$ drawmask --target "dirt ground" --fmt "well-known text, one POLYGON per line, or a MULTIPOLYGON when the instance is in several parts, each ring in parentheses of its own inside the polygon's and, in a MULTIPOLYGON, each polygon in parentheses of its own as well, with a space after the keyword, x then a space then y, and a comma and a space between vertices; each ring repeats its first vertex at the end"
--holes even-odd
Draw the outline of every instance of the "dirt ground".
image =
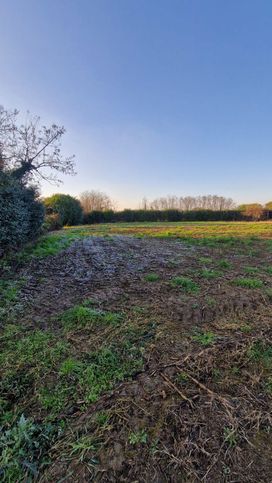
MULTIPOLYGON (((75 242, 69 247, 53 256, 32 259, 18 268, 18 277, 25 279, 20 295, 22 307, 20 323, 31 329, 59 331, 58 315, 76 305, 88 300, 99 310, 122 313, 126 320, 139 330, 144 341, 143 366, 130 377, 114 385, 113 389, 105 392, 94 403, 66 405, 57 417, 68 421, 65 432, 48 450, 49 465, 44 468, 35 479, 42 482, 176 482, 270 482, 272 473, 272 424, 271 407, 272 385, 272 331, 271 302, 272 276, 266 268, 272 266, 272 253, 262 241, 251 245, 220 245, 211 247, 199 244, 191 245, 175 239, 137 238, 119 235, 111 237, 86 237, 75 242), (238 285, 241 279, 259 281, 256 287, 238 285), (97 424, 97 414, 107 414, 105 425, 97 424), (76 440, 82 442, 77 451, 69 450, 76 440), (94 438, 96 445, 81 444, 89 438, 94 438), (180 277, 195 284, 184 285, 180 277)), ((105 333, 98 328, 89 332, 85 330, 75 332, 69 336, 77 353, 86 352, 103 345, 107 337, 118 343, 123 331, 105 333)), ((34 404, 28 415, 42 418, 44 413, 34 404)))

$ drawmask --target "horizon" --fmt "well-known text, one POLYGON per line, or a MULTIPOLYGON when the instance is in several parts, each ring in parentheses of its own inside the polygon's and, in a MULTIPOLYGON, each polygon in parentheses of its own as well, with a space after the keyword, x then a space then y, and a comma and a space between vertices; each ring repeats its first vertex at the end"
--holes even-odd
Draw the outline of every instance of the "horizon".
POLYGON ((170 6, 166 1, 135 2, 100 0, 81 0, 76 4, 70 0, 63 5, 52 0, 43 3, 27 0, 23 4, 18 0, 4 0, 0 6, 1 23, 0 46, 2 73, 0 80, 0 103, 7 108, 17 108, 24 114, 27 110, 40 116, 42 123, 56 122, 66 127, 67 132, 63 138, 63 153, 76 154, 76 177, 63 177, 63 184, 59 186, 41 183, 42 197, 58 192, 77 196, 85 190, 98 190, 107 193, 118 205, 118 209, 138 207, 144 197, 150 200, 173 193, 179 196, 194 196, 213 193, 233 198, 237 204, 258 202, 264 204, 272 198, 270 185, 271 173, 271 92, 272 70, 270 48, 272 37, 271 24, 272 4, 267 1, 247 0, 223 2, 216 0, 190 2, 173 0, 170 6))

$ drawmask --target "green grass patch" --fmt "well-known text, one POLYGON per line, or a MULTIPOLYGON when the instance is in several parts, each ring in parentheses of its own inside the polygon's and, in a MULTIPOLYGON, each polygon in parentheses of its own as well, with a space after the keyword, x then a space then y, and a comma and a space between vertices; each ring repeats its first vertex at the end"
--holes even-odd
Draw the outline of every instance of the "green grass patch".
POLYGON ((252 360, 262 364, 265 368, 271 369, 272 367, 272 345, 268 344, 263 341, 256 341, 251 347, 248 351, 248 355, 251 359, 252 360))
POLYGON ((151 282, 155 282, 159 280, 159 278, 160 278, 158 274, 154 273, 149 273, 151 274, 147 274, 145 277, 145 281, 151 282))
POLYGON ((237 279, 233 281, 233 283, 234 285, 246 288, 253 289, 258 288, 262 288, 263 286, 263 281, 259 279, 249 278, 237 278, 237 279))
POLYGON ((233 266, 232 265, 228 260, 224 259, 220 260, 217 264, 218 267, 222 269, 229 269, 233 266))
POLYGON ((210 345, 214 343, 216 339, 216 335, 212 332, 209 331, 205 332, 199 331, 195 331, 194 335, 192 335, 192 339, 202 345, 206 346, 210 345))
POLYGON ((99 324, 104 325, 117 325, 123 321, 123 315, 119 313, 107 312, 100 311, 88 306, 88 302, 84 303, 86 304, 77 305, 65 311, 59 318, 63 325, 66 330, 82 329, 88 327, 99 324))
POLYGON ((199 287, 194 281, 189 278, 180 276, 179 276, 172 278, 171 283, 171 285, 174 287, 178 287, 182 289, 186 292, 191 293, 196 293, 199 291, 199 287))
POLYGON ((199 273, 201 277, 208 279, 216 278, 222 276, 222 272, 217 270, 208 269, 204 269, 199 272, 199 273))
POLYGON ((246 266, 245 268, 244 266, 244 271, 249 274, 253 274, 258 273, 259 269, 258 267, 246 266))
POLYGON ((201 257, 197 260, 202 264, 204 264, 204 265, 213 263, 213 259, 208 257, 201 257))

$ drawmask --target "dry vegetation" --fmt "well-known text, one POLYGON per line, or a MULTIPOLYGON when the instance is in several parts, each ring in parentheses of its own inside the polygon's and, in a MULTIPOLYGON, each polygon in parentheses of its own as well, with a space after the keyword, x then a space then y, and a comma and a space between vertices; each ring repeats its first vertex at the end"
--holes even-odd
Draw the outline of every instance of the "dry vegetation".
POLYGON ((272 234, 271 223, 254 223, 227 223, 127 224, 69 228, 39 240, 35 247, 28 247, 17 256, 2 263, 1 300, 1 439, 1 479, 5 481, 83 482, 87 481, 116 482, 179 482, 184 481, 271 482, 272 422, 271 418, 272 386, 272 234))

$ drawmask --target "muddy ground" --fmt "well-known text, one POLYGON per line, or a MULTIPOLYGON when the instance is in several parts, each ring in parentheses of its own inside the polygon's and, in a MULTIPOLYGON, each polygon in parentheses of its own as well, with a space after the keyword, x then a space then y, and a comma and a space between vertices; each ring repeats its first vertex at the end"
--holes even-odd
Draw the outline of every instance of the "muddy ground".
MULTIPOLYGON (((119 383, 111 390, 102 394, 98 401, 83 406, 79 403, 64 408, 58 417, 69 421, 65 433, 48 451, 49 465, 43 468, 36 479, 43 482, 189 482, 199 481, 216 482, 270 482, 272 473, 272 429, 271 400, 272 322, 269 290, 272 286, 272 275, 265 270, 272 265, 272 254, 261 242, 248 246, 239 244, 214 247, 187 244, 178 240, 116 236, 83 238, 58 254, 40 259, 34 258, 18 268, 17 276, 25 280, 20 295, 23 308, 20 315, 20 323, 29 328, 58 331, 58 314, 87 300, 100 310, 122 313, 138 329, 145 327, 144 366, 131 377, 119 383), (89 436, 94 437, 98 443, 79 452, 70 451, 72 441, 89 436), (196 284, 197 290, 188 290, 172 282, 177 277, 186 277, 196 284), (260 287, 250 288, 237 285, 236 281, 243 278, 261 281, 260 287), (108 414, 107 425, 98 426, 95 415, 102 411, 108 414), (154 282, 147 278, 150 274, 156 275, 154 282), (132 441, 131 434, 136 435, 136 442, 132 441)), ((72 334, 74 346, 79 353, 92 350, 110 336, 98 328, 96 332, 79 331, 72 334)), ((28 412, 38 418, 45 417, 35 404, 28 412)))

